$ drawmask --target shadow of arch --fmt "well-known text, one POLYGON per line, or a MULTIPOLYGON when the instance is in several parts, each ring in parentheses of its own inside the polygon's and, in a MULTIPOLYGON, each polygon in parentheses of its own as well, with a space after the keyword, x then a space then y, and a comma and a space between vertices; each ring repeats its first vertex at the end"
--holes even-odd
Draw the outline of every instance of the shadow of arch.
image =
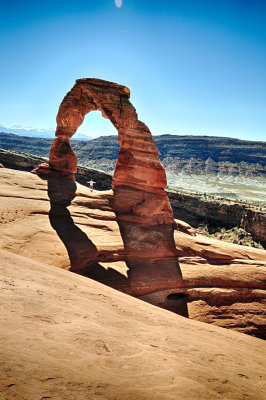
POLYGON ((75 198, 77 186, 74 180, 61 176, 47 177, 48 185, 48 193, 51 207, 49 213, 49 220, 51 225, 56 232, 66 248, 68 253, 71 267, 70 271, 89 277, 103 283, 108 284, 112 287, 118 289, 122 286, 127 286, 127 277, 110 268, 107 270, 98 263, 99 255, 97 248, 84 232, 75 224, 67 207, 71 204, 71 201, 75 198))

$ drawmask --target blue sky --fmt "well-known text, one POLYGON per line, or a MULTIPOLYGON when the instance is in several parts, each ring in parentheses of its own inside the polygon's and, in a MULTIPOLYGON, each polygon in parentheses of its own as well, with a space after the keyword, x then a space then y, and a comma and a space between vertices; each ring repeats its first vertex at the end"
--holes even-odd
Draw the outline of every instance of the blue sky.
MULTIPOLYGON (((17 125, 47 128, 56 126, 55 120, 59 105, 67 91, 71 89, 77 78, 94 77, 113 81, 131 87, 131 100, 137 111, 140 119, 147 124, 153 134, 182 134, 228 136, 254 140, 266 140, 266 2, 253 0, 167 0, 159 1, 123 0, 121 8, 116 7, 114 0, 56 0, 12 1, 0 0, 0 48, 1 52, 0 75, 0 124, 7 126, 17 125)), ((109 121, 94 112, 86 117, 80 131, 94 137, 104 134, 112 134, 116 132, 109 121)))

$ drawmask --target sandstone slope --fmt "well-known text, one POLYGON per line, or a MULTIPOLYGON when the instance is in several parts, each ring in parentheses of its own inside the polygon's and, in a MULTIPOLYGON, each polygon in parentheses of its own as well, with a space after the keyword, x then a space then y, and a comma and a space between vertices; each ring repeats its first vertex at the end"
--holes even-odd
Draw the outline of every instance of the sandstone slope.
POLYGON ((235 332, 187 319, 114 290, 89 279, 1 249, 1 315, 2 319, 0 365, 0 399, 7 400, 51 399, 60 400, 64 399, 141 400, 217 399, 226 400, 263 400, 265 396, 265 346, 263 341, 235 332))
MULTIPOLYGON (((81 272, 83 267, 90 267, 89 271, 97 272, 99 281, 103 281, 102 277, 115 275, 127 285, 128 266, 135 256, 126 252, 123 239, 115 215, 109 203, 113 195, 112 191, 100 192, 95 191, 91 193, 88 188, 78 184, 76 195, 67 213, 65 208, 58 208, 51 214, 48 182, 32 174, 20 171, 0 169, 0 189, 1 201, 0 205, 1 231, 0 248, 9 252, 64 269, 81 272)), ((177 284, 172 282, 158 282, 162 290, 157 293, 154 303, 166 308, 175 310, 180 298, 185 297, 188 301, 188 313, 190 317, 261 337, 265 336, 265 251, 226 243, 200 236, 195 236, 176 230, 175 238, 183 280, 177 284)), ((139 297, 145 299, 145 295, 139 293, 139 297)))

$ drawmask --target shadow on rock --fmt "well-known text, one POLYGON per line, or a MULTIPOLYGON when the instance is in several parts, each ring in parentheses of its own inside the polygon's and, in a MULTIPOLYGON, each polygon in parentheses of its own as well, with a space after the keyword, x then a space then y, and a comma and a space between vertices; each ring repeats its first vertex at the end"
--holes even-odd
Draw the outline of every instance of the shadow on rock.
POLYGON ((48 195, 50 200, 51 208, 49 214, 49 218, 51 225, 56 232, 66 247, 69 257, 71 266, 70 271, 77 273, 106 284, 115 288, 119 288, 127 285, 125 277, 116 271, 112 269, 105 270, 99 263, 99 253, 96 246, 80 228, 75 224, 70 212, 67 208, 75 197, 77 186, 74 180, 62 176, 58 177, 46 177, 48 184, 48 195))

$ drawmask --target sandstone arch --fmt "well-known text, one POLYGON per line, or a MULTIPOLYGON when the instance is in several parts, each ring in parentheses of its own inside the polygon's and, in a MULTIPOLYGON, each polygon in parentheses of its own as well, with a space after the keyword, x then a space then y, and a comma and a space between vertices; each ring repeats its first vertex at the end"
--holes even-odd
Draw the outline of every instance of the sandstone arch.
MULTIPOLYGON (((123 206, 119 204, 120 200, 115 202, 114 206, 119 213, 139 216, 144 223, 145 217, 149 223, 173 224, 173 214, 165 191, 166 183, 165 172, 159 158, 155 143, 147 126, 139 120, 135 109, 129 100, 130 91, 127 87, 103 80, 102 79, 78 79, 73 87, 64 98, 59 108, 57 119, 56 139, 52 143, 49 160, 49 170, 59 171, 68 174, 75 174, 77 166, 77 158, 70 146, 69 140, 83 122, 85 115, 94 110, 100 110, 103 116, 111 121, 118 131, 118 140, 120 148, 112 185, 114 190, 122 186, 135 190, 134 199, 131 193, 126 202, 122 200, 123 206)), ((125 189, 123 197, 127 197, 125 189)))
MULTIPOLYGON (((147 301, 169 309, 164 300, 170 293, 183 286, 182 275, 177 260, 177 255, 173 235, 175 223, 168 197, 165 191, 166 183, 165 171, 160 161, 155 143, 147 126, 139 120, 135 109, 129 100, 130 92, 127 87, 99 79, 79 79, 64 98, 59 108, 57 119, 56 139, 52 142, 48 166, 40 166, 37 172, 44 172, 49 175, 65 175, 73 179, 77 166, 77 158, 72 149, 69 141, 83 121, 85 115, 94 110, 100 110, 103 116, 111 121, 118 131, 118 142, 120 147, 112 184, 114 194, 110 200, 112 209, 115 213, 123 240, 125 257, 129 270, 127 279, 95 266, 95 259, 90 261, 91 255, 87 250, 81 250, 83 260, 73 271, 80 273, 147 301)), ((182 314, 186 316, 186 308, 185 301, 178 299, 178 312, 182 308, 182 314)))

